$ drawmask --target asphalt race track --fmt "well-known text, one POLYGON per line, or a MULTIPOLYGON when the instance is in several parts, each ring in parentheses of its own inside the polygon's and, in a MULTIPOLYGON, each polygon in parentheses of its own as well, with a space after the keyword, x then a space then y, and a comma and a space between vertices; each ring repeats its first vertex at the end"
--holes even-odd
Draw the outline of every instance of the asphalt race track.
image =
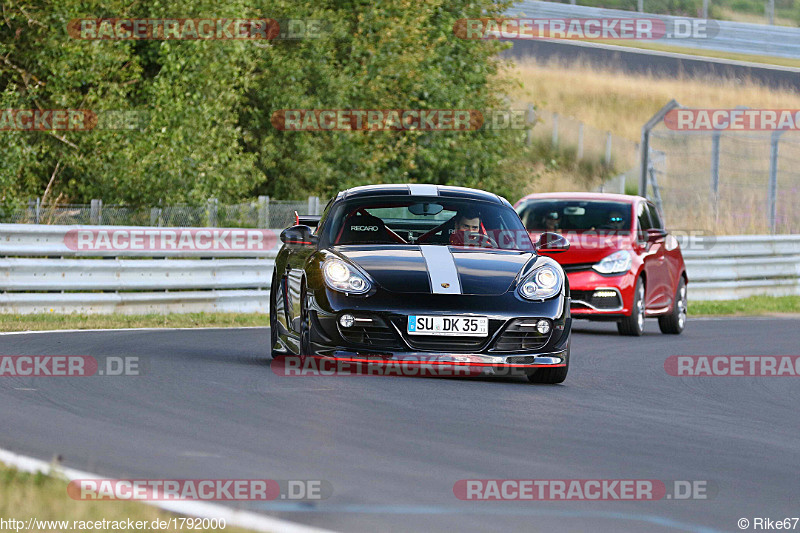
POLYGON ((568 64, 575 62, 584 62, 600 68, 607 68, 628 73, 652 75, 656 77, 679 78, 688 77, 730 79, 738 80, 749 79, 769 87, 791 91, 800 89, 800 69, 796 68, 694 56, 682 54, 645 50, 606 44, 542 40, 518 40, 513 42, 513 47, 502 54, 507 57, 512 57, 519 60, 532 59, 543 64, 553 60, 568 64))
POLYGON ((767 517, 774 519, 800 516, 800 379, 789 377, 671 377, 662 366, 669 355, 798 355, 800 319, 691 320, 682 336, 662 336, 653 320, 642 338, 619 337, 613 324, 576 323, 570 374, 563 386, 535 386, 522 380, 383 377, 281 377, 270 371, 267 329, 71 332, 0 336, 0 355, 45 355, 140 356, 144 375, 136 377, 0 377, 0 448, 47 460, 59 453, 67 466, 113 478, 222 478, 323 479, 333 484, 333 496, 318 503, 248 502, 236 504, 288 520, 341 531, 736 531, 739 518, 767 517), (457 479, 622 479, 707 480, 716 493, 710 500, 490 502, 458 501, 452 490, 457 479))

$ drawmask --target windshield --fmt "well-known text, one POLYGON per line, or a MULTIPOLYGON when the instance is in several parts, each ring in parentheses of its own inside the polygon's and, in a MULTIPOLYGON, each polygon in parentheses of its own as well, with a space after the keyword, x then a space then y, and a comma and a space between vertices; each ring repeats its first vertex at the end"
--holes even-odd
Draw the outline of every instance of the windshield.
POLYGON ((359 198, 344 202, 333 208, 324 221, 320 235, 322 247, 332 246, 374 244, 393 245, 422 244, 532 251, 533 247, 529 237, 515 211, 510 206, 462 198, 430 197, 381 197, 359 198))
POLYGON ((607 230, 625 232, 631 231, 631 204, 623 202, 609 201, 580 200, 535 199, 524 203, 517 207, 517 211, 527 230, 532 231, 549 231, 553 232, 572 231, 586 231, 607 230))

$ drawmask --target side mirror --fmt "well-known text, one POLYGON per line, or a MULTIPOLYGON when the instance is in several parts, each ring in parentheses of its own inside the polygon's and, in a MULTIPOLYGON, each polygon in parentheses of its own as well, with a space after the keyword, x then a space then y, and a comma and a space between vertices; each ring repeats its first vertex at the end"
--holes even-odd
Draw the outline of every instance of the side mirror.
POLYGON ((659 241, 665 238, 669 234, 665 230, 652 228, 647 230, 647 236, 646 240, 650 243, 654 243, 659 241))
POLYGON ((566 238, 559 234, 550 232, 543 232, 535 246, 536 252, 541 252, 541 251, 554 253, 565 252, 570 248, 570 243, 566 238))
POLYGON ((306 246, 316 246, 318 242, 318 236, 314 235, 311 227, 304 225, 297 225, 281 231, 280 238, 283 243, 287 245, 306 246))

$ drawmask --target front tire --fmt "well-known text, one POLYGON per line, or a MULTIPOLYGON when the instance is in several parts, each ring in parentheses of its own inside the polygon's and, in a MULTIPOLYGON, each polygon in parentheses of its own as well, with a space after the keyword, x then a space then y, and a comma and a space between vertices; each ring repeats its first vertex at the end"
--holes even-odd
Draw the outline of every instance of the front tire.
POLYGON ((681 277, 676 291, 674 308, 670 314, 658 318, 660 331, 665 334, 680 334, 683 330, 685 326, 687 315, 687 292, 685 280, 681 277))
POLYGON ((539 368, 527 374, 528 382, 539 384, 555 384, 562 383, 565 379, 568 373, 570 357, 570 350, 568 347, 566 359, 566 366, 562 367, 546 368, 539 368))
POLYGON ((278 283, 277 276, 277 272, 274 272, 273 275, 270 293, 269 319, 270 331, 270 352, 273 359, 286 355, 277 349, 278 343, 278 332, 277 309, 276 299, 275 297, 278 283))
POLYGON ((307 302, 307 296, 305 284, 303 284, 301 291, 301 303, 300 346, 300 356, 307 356, 311 355, 311 344, 310 340, 311 336, 310 325, 310 319, 307 302))
POLYGON ((644 330, 645 314, 645 285, 643 280, 640 276, 637 280, 634 292, 634 298, 632 306, 632 312, 630 316, 625 317, 617 323, 618 332, 622 335, 631 336, 641 336, 644 330))

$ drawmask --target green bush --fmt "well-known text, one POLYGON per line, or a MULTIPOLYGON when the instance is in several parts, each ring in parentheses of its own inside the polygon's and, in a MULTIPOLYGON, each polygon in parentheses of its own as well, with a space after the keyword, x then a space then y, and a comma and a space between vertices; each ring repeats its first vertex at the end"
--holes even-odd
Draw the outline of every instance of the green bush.
POLYGON ((141 2, 66 0, 56 3, 45 0, 23 0, 5 8, 0 31, 0 109, 81 109, 145 112, 149 119, 137 129, 47 132, 5 131, 0 149, 0 209, 47 193, 47 201, 82 203, 100 197, 105 203, 132 206, 185 203, 198 205, 211 196, 227 204, 264 193, 276 197, 327 196, 344 187, 379 182, 428 182, 479 187, 516 197, 524 180, 513 160, 520 154, 520 131, 445 132, 281 132, 269 123, 273 112, 282 109, 488 109, 501 107, 504 88, 498 77, 500 42, 459 40, 452 29, 459 18, 501 14, 508 4, 482 0, 415 2, 411 0, 271 1, 234 0, 221 4, 210 0, 141 2), (72 39, 67 33, 67 22, 80 17, 169 18, 177 17, 308 18, 324 21, 331 31, 319 38, 271 42, 215 41, 94 41, 72 39))

